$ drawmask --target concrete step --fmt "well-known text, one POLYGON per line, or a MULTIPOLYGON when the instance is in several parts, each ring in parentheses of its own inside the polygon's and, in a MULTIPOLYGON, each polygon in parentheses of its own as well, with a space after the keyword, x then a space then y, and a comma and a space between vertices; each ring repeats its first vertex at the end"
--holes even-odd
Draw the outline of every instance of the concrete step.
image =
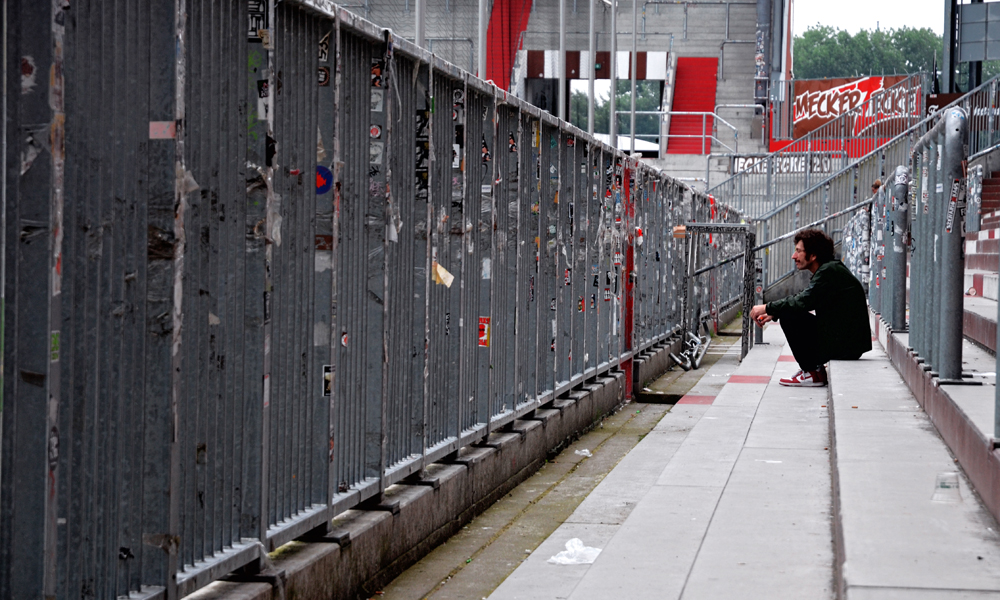
POLYGON ((842 590, 844 598, 923 598, 996 597, 1000 592, 1000 538, 996 526, 929 419, 891 363, 879 345, 859 361, 832 361, 829 369, 835 503, 839 517, 835 522, 842 537, 842 590))
MULTIPOLYGON (((963 299, 964 308, 963 319, 963 333, 965 337, 991 352, 996 353, 998 305, 997 300, 979 296, 966 295, 963 299)), ((994 275, 994 287, 996 280, 994 275)))
POLYGON ((966 295, 980 297, 995 301, 998 301, 998 274, 994 271, 980 271, 967 269, 965 272, 965 280, 964 287, 966 295))

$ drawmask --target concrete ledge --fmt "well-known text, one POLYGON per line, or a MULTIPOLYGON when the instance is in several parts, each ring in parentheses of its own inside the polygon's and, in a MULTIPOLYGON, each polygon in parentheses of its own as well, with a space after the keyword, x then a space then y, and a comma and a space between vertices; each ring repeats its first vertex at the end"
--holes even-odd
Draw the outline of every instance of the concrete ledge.
POLYGON ((637 397, 640 392, 651 382, 658 378, 672 366, 676 364, 670 356, 670 352, 676 354, 682 350, 682 338, 678 334, 662 342, 651 347, 633 359, 633 397, 637 397))
MULTIPOLYGON (((926 371, 898 334, 892 334, 885 322, 873 315, 873 328, 891 361, 962 467, 988 510, 996 519, 1000 520, 1000 451, 993 449, 993 440, 976 426, 970 417, 953 399, 949 390, 956 386, 942 385, 926 371)), ((983 386, 984 394, 991 402, 993 397, 993 387, 983 386)))
POLYGON ((966 308, 963 313, 963 334, 968 338, 983 347, 995 353, 996 351, 997 330, 996 315, 994 314, 991 318, 976 311, 966 308))
POLYGON ((274 555, 273 565, 266 565, 268 571, 284 571, 283 591, 263 583, 216 582, 191 595, 190 599, 238 598, 248 600, 272 600, 280 597, 318 600, 367 598, 452 535, 473 518, 538 470, 550 452, 587 430, 623 403, 625 396, 625 373, 618 372, 605 375, 515 422, 509 428, 491 434, 483 443, 462 449, 451 462, 432 464, 424 471, 423 484, 399 484, 388 487, 382 505, 393 506, 393 510, 351 509, 337 516, 330 525, 330 534, 314 542, 295 541, 280 548, 274 555))

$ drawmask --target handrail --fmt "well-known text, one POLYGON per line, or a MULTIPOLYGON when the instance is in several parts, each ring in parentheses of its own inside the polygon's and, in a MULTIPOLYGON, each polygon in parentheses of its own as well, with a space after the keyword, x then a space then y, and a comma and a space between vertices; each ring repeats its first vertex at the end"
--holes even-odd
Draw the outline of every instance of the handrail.
MULTIPOLYGON (((879 129, 900 120, 900 115, 890 112, 884 115, 878 110, 888 92, 905 90, 906 114, 901 118, 909 120, 917 118, 914 112, 920 107, 913 104, 920 101, 911 96, 921 88, 924 74, 918 73, 910 76, 894 85, 875 93, 861 105, 841 115, 799 139, 793 141, 783 149, 771 153, 761 160, 769 161, 789 153, 818 152, 838 154, 844 168, 858 161, 851 157, 852 150, 862 149, 869 144, 879 145, 879 129), (874 132, 874 138, 856 136, 844 130, 847 124, 857 125, 859 119, 872 120, 864 123, 865 129, 874 132), (839 135, 829 135, 830 131, 839 132, 839 135)), ((717 197, 742 195, 747 187, 754 189, 753 185, 746 185, 745 181, 753 175, 742 170, 709 189, 717 197)), ((804 173, 804 184, 808 185, 811 173, 807 169, 804 173)), ((733 196, 729 200, 745 210, 745 206, 733 196)), ((782 187, 787 188, 786 183, 800 184, 782 181, 782 187)), ((767 185, 770 193, 771 182, 768 178, 767 185)), ((898 125, 891 125, 895 130, 898 125)))
MULTIPOLYGON (((943 117, 948 109, 958 107, 973 94, 996 82, 1000 84, 1000 74, 991 79, 922 120, 865 155, 860 157, 853 163, 830 175, 816 184, 804 190, 798 195, 790 199, 761 216, 754 219, 762 221, 771 217, 779 211, 792 205, 803 197, 825 185, 843 173, 854 167, 854 165, 878 154, 886 147, 914 133, 921 127, 936 119, 943 117)), ((981 155, 995 145, 976 152, 976 155, 981 155)))
MULTIPOLYGON (((715 112, 699 111, 635 111, 634 115, 660 115, 669 117, 674 115, 687 116, 702 116, 702 136, 686 134, 669 134, 669 132, 663 136, 653 136, 653 134, 636 134, 635 137, 649 136, 658 137, 695 138, 710 139, 734 153, 738 153, 738 129, 726 120, 718 116, 715 112), (707 118, 709 116, 713 117, 716 121, 721 123, 733 131, 735 149, 730 147, 712 134, 706 134, 707 118)), ((622 114, 633 114, 632 110, 620 110, 616 112, 616 116, 622 114)), ((701 148, 704 149, 704 143, 701 148)))

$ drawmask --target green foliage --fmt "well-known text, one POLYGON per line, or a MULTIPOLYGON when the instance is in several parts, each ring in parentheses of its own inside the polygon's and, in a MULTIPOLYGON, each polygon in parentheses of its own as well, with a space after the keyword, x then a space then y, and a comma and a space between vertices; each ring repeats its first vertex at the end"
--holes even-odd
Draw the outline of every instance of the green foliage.
POLYGON ((940 67, 942 52, 942 38, 927 28, 919 29, 907 28, 869 31, 861 30, 853 36, 848 32, 818 24, 794 39, 794 63, 793 72, 796 79, 805 79, 902 74, 931 71, 935 63, 940 67))
MULTIPOLYGON (((657 80, 649 80, 636 82, 636 111, 659 111, 660 107, 662 82, 657 80)), ((589 99, 587 93, 574 90, 570 98, 570 122, 586 132, 588 124, 588 107, 589 99)), ((594 125, 595 133, 609 133, 610 96, 602 96, 595 94, 594 125)), ((617 80, 616 110, 621 111, 629 111, 631 106, 630 80, 617 80)), ((636 133, 658 135, 659 131, 658 125, 659 121, 656 115, 636 115, 636 133)), ((620 135, 630 135, 630 116, 626 114, 619 114, 618 129, 620 135)), ((652 141, 650 137, 643 137, 647 141, 652 141)))

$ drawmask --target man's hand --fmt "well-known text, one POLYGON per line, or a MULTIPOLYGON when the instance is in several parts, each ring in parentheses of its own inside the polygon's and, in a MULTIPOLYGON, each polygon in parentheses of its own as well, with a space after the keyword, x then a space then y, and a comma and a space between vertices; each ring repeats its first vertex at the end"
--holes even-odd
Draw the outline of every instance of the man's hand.
POLYGON ((753 306, 750 312, 750 317, 757 325, 762 327, 765 324, 773 320, 771 316, 766 313, 766 305, 762 304, 753 306))

